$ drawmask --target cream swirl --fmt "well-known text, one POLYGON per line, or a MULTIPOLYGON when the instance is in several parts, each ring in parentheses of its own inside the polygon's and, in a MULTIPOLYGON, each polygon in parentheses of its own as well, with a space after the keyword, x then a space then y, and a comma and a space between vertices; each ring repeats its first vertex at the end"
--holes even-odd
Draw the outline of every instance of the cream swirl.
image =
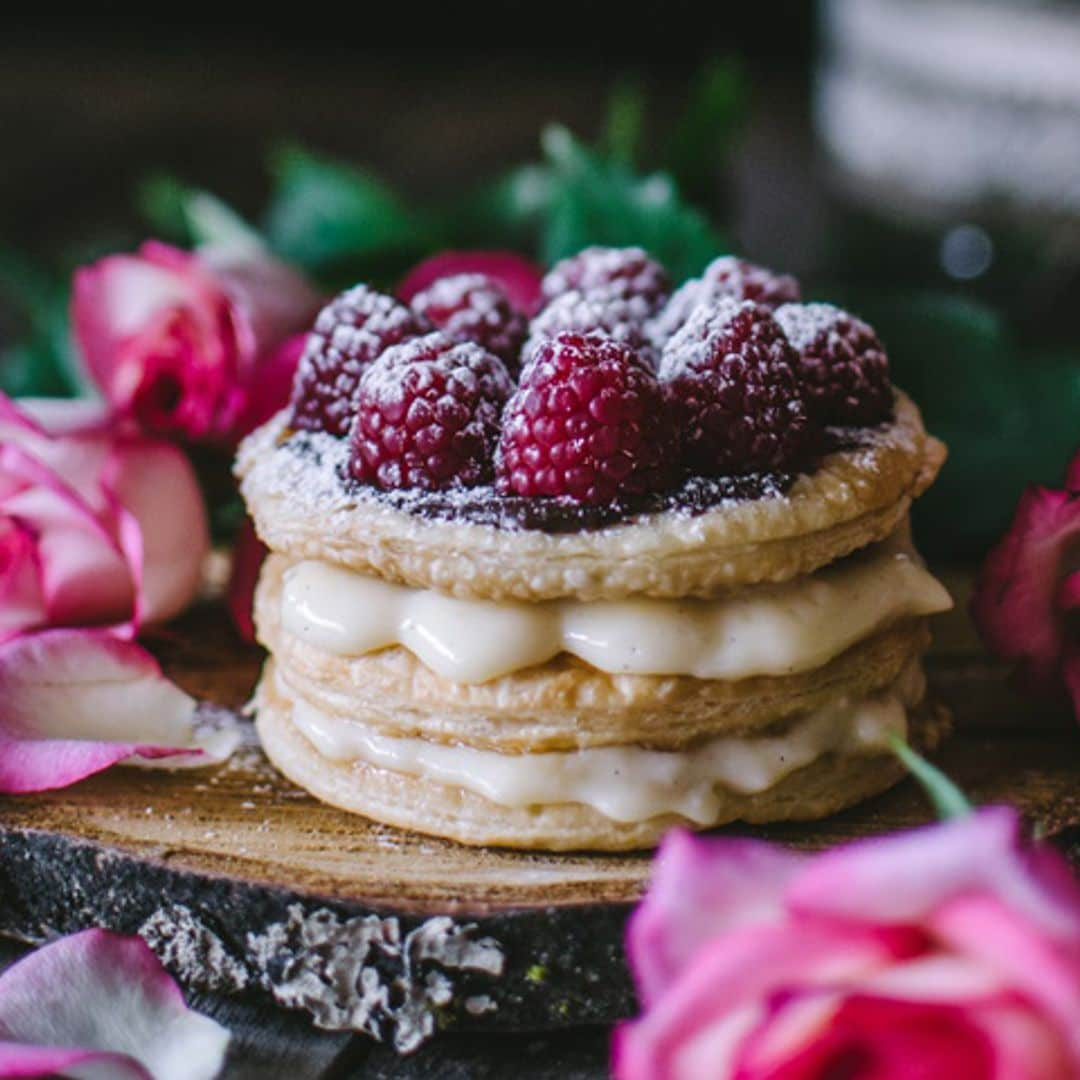
POLYGON ((890 736, 907 733, 907 707, 921 699, 926 685, 918 664, 908 669, 893 686, 877 694, 855 699, 844 697, 795 719, 780 732, 715 738, 686 751, 656 751, 637 746, 609 747, 514 755, 418 739, 386 736, 367 726, 327 714, 301 699, 293 704, 292 721, 324 758, 341 763, 359 762, 441 784, 470 790, 501 806, 516 807, 570 803, 585 804, 617 822, 639 822, 664 814, 678 814, 703 826, 716 822, 720 804, 718 789, 747 794, 764 792, 798 769, 811 764, 827 753, 870 754, 886 750, 890 736))
POLYGON ((545 662, 565 651, 611 674, 683 675, 706 679, 736 680, 758 675, 781 676, 818 668, 861 640, 905 617, 928 615, 948 609, 952 603, 945 589, 924 567, 904 536, 900 534, 887 542, 807 576, 777 585, 755 586, 711 600, 662 600, 646 598, 584 602, 566 600, 537 603, 465 600, 429 590, 411 588, 316 561, 299 562, 285 573, 281 615, 285 630, 309 644, 339 656, 360 656, 400 643, 440 676, 464 683, 480 683, 545 662))

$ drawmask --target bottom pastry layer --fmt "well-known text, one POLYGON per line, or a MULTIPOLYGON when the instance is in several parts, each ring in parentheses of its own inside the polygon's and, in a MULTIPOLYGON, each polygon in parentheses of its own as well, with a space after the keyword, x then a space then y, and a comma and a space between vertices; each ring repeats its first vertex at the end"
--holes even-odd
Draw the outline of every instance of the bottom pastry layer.
POLYGON ((740 820, 753 823, 821 818, 889 788, 904 772, 886 746, 893 731, 926 748, 936 744, 946 723, 942 713, 922 703, 922 676, 914 668, 886 691, 858 701, 844 701, 788 723, 781 730, 753 737, 711 740, 680 754, 630 747, 547 754, 505 755, 382 736, 365 725, 333 718, 283 692, 269 663, 258 691, 258 730, 267 755, 284 774, 325 802, 389 824, 466 843, 552 850, 624 850, 651 846, 675 823, 703 828, 740 820))

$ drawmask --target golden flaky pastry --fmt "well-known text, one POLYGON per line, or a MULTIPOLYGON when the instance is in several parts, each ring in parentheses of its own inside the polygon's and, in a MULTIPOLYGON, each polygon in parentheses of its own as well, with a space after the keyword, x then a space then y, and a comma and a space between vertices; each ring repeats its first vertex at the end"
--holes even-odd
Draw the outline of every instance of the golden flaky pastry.
POLYGON ((289 434, 284 411, 248 437, 240 447, 236 468, 244 497, 259 534, 273 551, 297 559, 319 559, 394 581, 464 597, 535 600, 569 597, 585 600, 623 598, 632 595, 673 598, 712 595, 737 585, 789 579, 812 571, 890 534, 907 514, 911 501, 933 481, 945 458, 945 447, 926 433, 917 407, 898 391, 893 421, 861 433, 859 446, 829 454, 812 473, 798 476, 785 492, 754 499, 729 499, 697 514, 677 509, 643 515, 607 527, 555 533, 418 514, 407 498, 398 500, 344 481, 348 442, 318 433, 289 434))
MULTIPOLYGON (((678 816, 669 814, 630 823, 615 821, 584 804, 564 803, 517 808, 501 806, 470 791, 361 763, 343 764, 323 758, 291 721, 291 703, 282 695, 269 670, 259 688, 257 728, 267 756, 288 778, 324 802, 396 826, 444 837, 469 845, 491 845, 554 851, 588 850, 621 851, 653 846, 672 825, 694 825, 678 816)), ((749 795, 723 792, 715 825, 740 821, 752 823, 818 819, 886 790, 901 778, 905 770, 890 752, 869 754, 829 754, 792 773, 764 792, 749 795)), ((909 738, 920 749, 932 749, 948 727, 946 714, 926 704, 912 713, 909 738)))

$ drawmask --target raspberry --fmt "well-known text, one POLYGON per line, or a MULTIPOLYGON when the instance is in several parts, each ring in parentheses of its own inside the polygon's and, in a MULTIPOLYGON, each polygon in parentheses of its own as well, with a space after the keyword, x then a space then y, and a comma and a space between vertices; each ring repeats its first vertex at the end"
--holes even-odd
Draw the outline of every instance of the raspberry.
POLYGON ((653 372, 642 365, 627 348, 613 340, 594 335, 566 332, 541 342, 524 369, 518 389, 507 406, 496 462, 497 482, 501 492, 529 497, 565 495, 580 503, 603 504, 621 496, 659 491, 668 486, 674 476, 675 444, 663 392, 653 372))
POLYGON ((430 490, 475 486, 490 478, 492 455, 498 435, 500 413, 514 386, 502 361, 474 343, 455 343, 440 333, 433 333, 387 349, 363 374, 357 396, 357 415, 352 434, 350 468, 355 479, 384 489, 419 488, 430 490))
POLYGON ((411 303, 413 310, 430 322, 452 340, 459 342, 472 341, 498 356, 512 369, 518 368, 520 350, 527 331, 526 317, 513 309, 505 293, 497 284, 481 274, 458 274, 439 279, 414 297, 411 303))
POLYGON ((587 296, 576 290, 562 294, 550 303, 532 321, 529 328, 529 338, 522 352, 526 364, 538 345, 544 341, 564 332, 585 333, 598 333, 633 350, 638 359, 655 368, 656 352, 643 329, 649 312, 648 303, 639 296, 611 297, 587 296))
POLYGON ((708 265, 700 278, 692 279, 681 285, 649 326, 650 335, 659 349, 681 328, 698 305, 714 305, 723 299, 750 300, 775 308, 784 303, 799 301, 800 290, 797 280, 791 276, 778 274, 745 260, 730 256, 720 256, 708 265))
POLYGON ((569 291, 576 291, 588 295, 597 294, 603 297, 639 297, 648 305, 651 315, 662 305, 670 290, 670 281, 666 270, 640 247, 614 248, 593 246, 556 263, 542 280, 541 287, 544 297, 549 301, 569 291))
POLYGON ((762 305, 727 298, 714 307, 699 307, 664 350, 660 378, 666 379, 683 440, 684 464, 696 474, 710 475, 789 470, 810 448, 812 429, 795 369, 798 359, 773 314, 762 305))
POLYGON ((321 310, 307 339, 293 384, 291 424, 295 428, 327 432, 336 436, 346 436, 352 423, 357 386, 366 367, 387 348, 409 338, 425 333, 428 328, 422 318, 391 297, 379 293, 361 284, 339 295, 321 310))
POLYGON ((891 414, 893 399, 887 356, 873 329, 860 319, 829 304, 786 304, 777 310, 776 317, 798 354, 800 375, 809 407, 820 423, 847 426, 875 425, 891 414))

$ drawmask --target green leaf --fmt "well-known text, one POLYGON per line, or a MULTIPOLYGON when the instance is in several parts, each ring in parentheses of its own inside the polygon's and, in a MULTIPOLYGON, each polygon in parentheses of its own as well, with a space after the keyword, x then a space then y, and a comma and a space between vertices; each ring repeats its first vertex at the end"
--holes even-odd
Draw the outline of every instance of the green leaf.
POLYGON ((697 76, 690 92, 688 106, 671 133, 665 158, 670 171, 689 198, 707 200, 715 198, 717 173, 730 154, 748 110, 749 86, 743 66, 736 57, 716 59, 705 65, 697 76))
POLYGON ((266 234, 272 248, 285 258, 317 274, 345 264, 363 270, 400 267, 402 260, 414 258, 436 245, 429 222, 408 207, 390 187, 367 172, 316 156, 294 146, 277 153, 272 164, 276 185, 266 217, 266 234))
POLYGON ((626 80, 616 84, 610 95, 605 133, 601 147, 609 161, 631 168, 636 160, 642 137, 645 107, 644 96, 640 85, 626 80))
POLYGON ((185 207, 190 188, 172 174, 154 173, 141 180, 136 189, 135 200, 140 213, 146 220, 155 236, 183 247, 189 247, 194 243, 185 207))
POLYGON ((201 189, 192 189, 188 194, 184 204, 184 211, 195 245, 227 248, 236 251, 258 251, 266 247, 263 239, 257 230, 244 220, 242 216, 215 195, 201 189))
POLYGON ((176 177, 165 174, 153 174, 140 184, 136 196, 140 209, 158 236, 185 247, 204 246, 224 247, 239 251, 258 250, 265 246, 261 234, 235 210, 211 192, 185 184, 176 177))
POLYGON ((82 392, 86 386, 86 379, 72 349, 68 312, 69 294, 66 282, 58 282, 36 267, 10 253, 0 253, 0 293, 7 299, 25 327, 23 337, 0 353, 0 389, 12 396, 71 396, 82 392))
POLYGON ((515 168, 439 208, 437 231, 449 248, 511 247, 527 250, 534 246, 535 238, 551 200, 551 171, 545 165, 531 164, 515 168))
POLYGON ((918 402, 928 428, 949 446, 949 458, 937 482, 916 504, 914 516, 921 547, 933 558, 978 559, 1007 525, 1022 490, 1031 482, 1058 483, 1062 464, 1076 446, 1080 398, 1080 347, 1044 353, 1020 348, 997 311, 949 292, 895 292, 833 289, 823 294, 859 314, 874 326, 888 351, 895 381, 918 402))
POLYGON ((623 165, 589 150, 565 128, 554 124, 543 131, 542 146, 550 168, 550 198, 546 212, 541 215, 540 254, 549 263, 591 244, 622 246, 640 244, 665 263, 677 281, 695 274, 715 255, 728 249, 726 243, 701 212, 684 203, 673 179, 665 173, 637 175, 623 165))
POLYGON ((893 735, 890 740, 891 749, 923 788, 941 820, 949 820, 965 816, 972 812, 972 806, 959 787, 940 770, 915 751, 899 735, 893 735))

